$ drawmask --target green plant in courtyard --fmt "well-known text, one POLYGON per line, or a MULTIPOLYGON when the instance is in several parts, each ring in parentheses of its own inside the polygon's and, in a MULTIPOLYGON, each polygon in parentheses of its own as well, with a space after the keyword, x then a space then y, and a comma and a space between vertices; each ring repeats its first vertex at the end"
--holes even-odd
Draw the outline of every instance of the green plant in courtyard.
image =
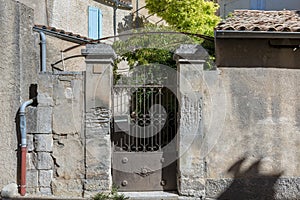
POLYGON ((128 197, 124 197, 126 196, 122 194, 118 194, 118 190, 117 187, 113 186, 111 191, 112 192, 108 193, 101 192, 97 194, 93 197, 93 200, 126 200, 130 198, 128 197))
POLYGON ((215 14, 218 8, 218 4, 211 1, 203 0, 146 0, 146 7, 149 11, 150 14, 155 14, 163 19, 171 26, 176 30, 182 32, 186 32, 198 34, 203 34, 209 36, 214 36, 214 28, 221 19, 217 16, 215 14))

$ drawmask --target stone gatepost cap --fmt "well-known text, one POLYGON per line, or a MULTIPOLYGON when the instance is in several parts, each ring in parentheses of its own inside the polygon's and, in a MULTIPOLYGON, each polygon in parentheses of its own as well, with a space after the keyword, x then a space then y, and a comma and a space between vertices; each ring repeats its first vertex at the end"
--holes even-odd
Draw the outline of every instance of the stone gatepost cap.
POLYGON ((180 59, 195 60, 202 60, 204 61, 208 59, 209 58, 209 54, 207 52, 201 45, 191 44, 182 44, 184 45, 179 45, 181 46, 177 49, 176 50, 174 54, 174 59, 176 60, 180 59))
POLYGON ((86 47, 86 49, 82 49, 81 51, 82 55, 86 56, 86 59, 113 59, 117 58, 117 56, 115 52, 111 46, 112 45, 104 44, 87 44, 86 47))

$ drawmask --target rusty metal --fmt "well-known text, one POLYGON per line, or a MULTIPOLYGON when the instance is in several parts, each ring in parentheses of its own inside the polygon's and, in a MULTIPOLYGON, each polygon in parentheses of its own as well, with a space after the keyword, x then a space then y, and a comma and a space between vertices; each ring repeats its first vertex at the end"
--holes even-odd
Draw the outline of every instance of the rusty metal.
POLYGON ((162 84, 144 84, 132 81, 135 84, 118 84, 113 87, 113 106, 112 143, 113 150, 112 163, 113 182, 118 187, 120 191, 143 191, 166 190, 176 190, 176 161, 166 166, 164 166, 166 160, 171 160, 171 157, 176 156, 176 145, 171 146, 166 152, 165 147, 172 141, 176 140, 177 122, 177 105, 176 94, 162 84))

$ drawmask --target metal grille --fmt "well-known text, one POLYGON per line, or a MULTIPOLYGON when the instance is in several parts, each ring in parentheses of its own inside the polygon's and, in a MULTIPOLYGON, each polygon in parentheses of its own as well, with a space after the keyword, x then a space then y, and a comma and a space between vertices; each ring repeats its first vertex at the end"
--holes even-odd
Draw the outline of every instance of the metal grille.
POLYGON ((113 89, 114 109, 113 111, 114 117, 112 141, 115 152, 161 152, 163 147, 167 145, 175 137, 177 128, 176 118, 177 108, 177 102, 175 94, 170 90, 162 85, 124 85, 115 85, 113 89))

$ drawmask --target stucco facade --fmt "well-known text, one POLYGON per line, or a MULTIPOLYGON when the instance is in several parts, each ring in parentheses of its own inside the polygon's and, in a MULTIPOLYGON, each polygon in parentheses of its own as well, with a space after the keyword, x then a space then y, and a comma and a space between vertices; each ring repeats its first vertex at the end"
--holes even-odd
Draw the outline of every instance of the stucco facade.
POLYGON ((0 25, 2 30, 0 34, 1 35, 0 44, 1 60, 0 69, 2 78, 1 79, 1 85, 0 89, 1 97, 0 101, 2 106, 0 106, 1 115, 0 119, 1 127, 1 142, 2 144, 0 149, 1 159, 1 174, 0 185, 2 187, 10 183, 16 183, 18 167, 18 161, 17 157, 18 153, 18 141, 16 123, 18 110, 21 103, 29 98, 29 89, 31 84, 37 84, 37 79, 36 75, 38 71, 37 64, 36 49, 34 48, 33 41, 34 37, 32 33, 33 15, 33 10, 19 3, 12 1, 0 0, 0 25))
MULTIPOLYGON (((72 0, 65 2, 53 0, 47 1, 40 1, 24 0, 20 2, 34 10, 33 17, 33 23, 37 25, 42 25, 48 27, 54 27, 59 30, 63 30, 69 33, 78 34, 84 37, 89 37, 89 7, 92 7, 100 9, 102 14, 102 37, 114 36, 114 6, 108 5, 100 1, 90 0, 78 1, 72 0)), ((70 56, 79 55, 83 46, 64 53, 62 51, 77 44, 69 41, 58 39, 55 37, 47 35, 46 37, 47 59, 47 66, 48 70, 52 70, 51 65, 62 59, 70 56)), ((62 62, 55 66, 60 69, 65 70, 80 71, 84 70, 84 59, 80 58, 75 58, 64 62, 62 62)), ((130 15, 131 11, 130 9, 117 8, 116 13, 116 29, 118 32, 118 24, 125 24, 124 18, 130 15)), ((35 36, 36 40, 36 44, 38 44, 40 39, 38 32, 35 36)), ((106 43, 111 43, 115 40, 113 38, 103 41, 106 43)))
MULTIPOLYGON (((175 174, 177 182, 175 192, 170 199, 192 200, 207 199, 299 199, 300 190, 299 151, 300 139, 299 135, 300 109, 299 82, 300 78, 299 65, 299 56, 295 57, 294 67, 286 66, 246 66, 241 62, 231 66, 223 61, 218 63, 218 69, 210 71, 203 70, 205 52, 202 47, 195 45, 182 45, 175 53, 174 58, 177 62, 178 78, 177 99, 179 103, 178 112, 178 130, 176 136, 177 169, 175 174)), ((1 37, 0 69, 2 73, 1 86, 1 143, 0 154, 2 158, 0 168, 1 175, 0 186, 2 188, 11 183, 20 184, 19 140, 18 109, 23 102, 37 95, 37 105, 32 105, 27 108, 27 135, 26 196, 32 196, 88 198, 99 192, 110 192, 113 186, 111 137, 113 133, 111 127, 113 119, 112 112, 113 61, 117 56, 109 44, 87 44, 82 51, 78 52, 84 56, 82 64, 69 62, 66 71, 52 71, 49 65, 59 57, 49 49, 47 68, 46 72, 40 72, 39 50, 39 34, 32 31, 34 10, 20 3, 13 1, 0 0, 1 37), (75 64, 81 71, 72 71, 75 64)), ((72 44, 55 38, 48 39, 49 45, 64 43, 59 49, 72 44)), ((163 195, 154 197, 147 193, 144 199, 156 198, 165 199, 163 195)), ((224 54, 224 59, 232 60, 231 54, 224 54)), ((256 59, 249 55, 249 60, 256 59)), ((148 174, 143 172, 142 177, 148 174)))

